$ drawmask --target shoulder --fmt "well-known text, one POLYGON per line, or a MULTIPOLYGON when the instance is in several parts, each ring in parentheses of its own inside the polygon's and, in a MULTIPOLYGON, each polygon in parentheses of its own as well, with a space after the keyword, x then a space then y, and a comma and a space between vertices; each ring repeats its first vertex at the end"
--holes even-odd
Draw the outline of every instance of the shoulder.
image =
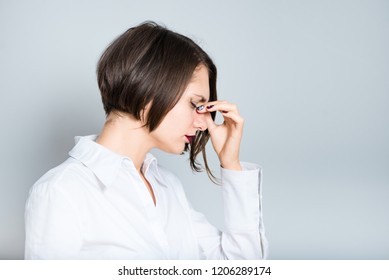
POLYGON ((80 190, 80 186, 95 180, 93 173, 80 162, 72 158, 68 158, 66 161, 56 167, 53 168, 47 172, 31 187, 30 192, 30 196, 33 194, 42 196, 47 195, 54 192, 70 192, 80 190))

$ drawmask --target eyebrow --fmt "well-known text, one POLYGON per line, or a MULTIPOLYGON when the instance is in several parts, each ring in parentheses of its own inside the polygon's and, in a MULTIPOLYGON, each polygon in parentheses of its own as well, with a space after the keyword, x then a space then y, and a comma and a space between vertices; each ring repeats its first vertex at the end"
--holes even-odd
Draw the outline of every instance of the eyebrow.
POLYGON ((203 102, 207 102, 207 99, 203 96, 199 94, 193 94, 196 96, 200 98, 200 100, 198 101, 203 102))

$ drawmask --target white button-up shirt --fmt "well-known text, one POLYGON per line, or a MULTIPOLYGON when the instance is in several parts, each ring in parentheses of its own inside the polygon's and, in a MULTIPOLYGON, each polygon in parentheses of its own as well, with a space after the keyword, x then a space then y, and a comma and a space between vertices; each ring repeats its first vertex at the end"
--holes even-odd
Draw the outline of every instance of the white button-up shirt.
POLYGON ((180 181, 171 173, 158 165, 156 159, 149 153, 142 164, 142 171, 152 187, 156 198, 155 206, 149 192, 138 173, 131 159, 117 154, 95 142, 96 136, 76 137, 76 146, 69 152, 70 157, 63 163, 45 174, 32 186, 26 205, 25 220, 26 232, 25 259, 258 259, 266 257, 267 249, 262 220, 260 181, 260 171, 256 165, 242 163, 244 171, 221 170, 223 200, 226 230, 221 232, 209 223, 204 216, 193 209, 187 199, 180 181))

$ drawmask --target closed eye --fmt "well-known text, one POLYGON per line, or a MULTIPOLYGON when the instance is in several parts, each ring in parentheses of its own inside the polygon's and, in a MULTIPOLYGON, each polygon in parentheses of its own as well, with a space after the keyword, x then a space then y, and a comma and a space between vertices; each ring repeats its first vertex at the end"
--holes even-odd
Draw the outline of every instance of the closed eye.
POLYGON ((200 111, 204 109, 204 105, 198 105, 198 103, 200 103, 204 102, 202 99, 201 101, 194 103, 196 102, 191 101, 190 103, 194 110, 195 109, 196 111, 200 111))

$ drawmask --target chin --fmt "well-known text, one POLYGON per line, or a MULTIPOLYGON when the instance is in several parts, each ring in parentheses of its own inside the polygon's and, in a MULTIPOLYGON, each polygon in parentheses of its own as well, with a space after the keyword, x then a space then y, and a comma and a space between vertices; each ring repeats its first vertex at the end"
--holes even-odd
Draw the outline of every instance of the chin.
POLYGON ((165 147, 161 148, 161 150, 167 153, 179 155, 182 155, 184 152, 189 151, 189 145, 188 143, 184 143, 186 144, 182 146, 177 145, 175 146, 165 147))

